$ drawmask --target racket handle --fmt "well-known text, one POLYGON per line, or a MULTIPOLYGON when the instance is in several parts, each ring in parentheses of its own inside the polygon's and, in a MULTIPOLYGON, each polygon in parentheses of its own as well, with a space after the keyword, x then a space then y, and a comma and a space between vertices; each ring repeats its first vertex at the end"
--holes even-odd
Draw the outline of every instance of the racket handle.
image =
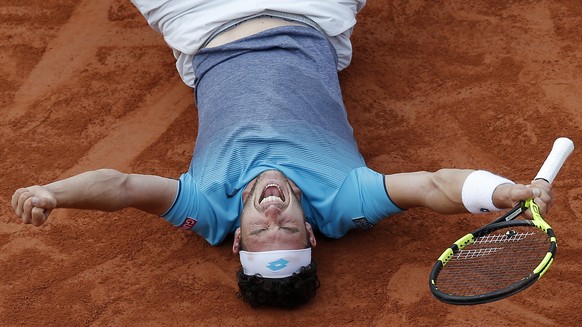
POLYGON ((543 179, 551 184, 554 180, 559 171, 567 158, 572 153, 574 149, 574 145, 573 141, 565 137, 561 137, 556 139, 554 143, 551 151, 535 178, 536 179, 543 179))

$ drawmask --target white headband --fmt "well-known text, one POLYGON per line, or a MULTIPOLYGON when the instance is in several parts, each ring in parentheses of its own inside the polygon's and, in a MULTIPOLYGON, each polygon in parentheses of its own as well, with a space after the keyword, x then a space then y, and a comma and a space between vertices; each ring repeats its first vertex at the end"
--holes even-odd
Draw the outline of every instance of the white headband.
POLYGON ((244 273, 250 276, 258 274, 265 278, 282 278, 291 276, 294 273, 299 272, 302 267, 307 266, 311 263, 311 248, 305 248, 307 249, 293 250, 287 250, 269 251, 257 252, 239 251, 241 264, 242 264, 244 273))

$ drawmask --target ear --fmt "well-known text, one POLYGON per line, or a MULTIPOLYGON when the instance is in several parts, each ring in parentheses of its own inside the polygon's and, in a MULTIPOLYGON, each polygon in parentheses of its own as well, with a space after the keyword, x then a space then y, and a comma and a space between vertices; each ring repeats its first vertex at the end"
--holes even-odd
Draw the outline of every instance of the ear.
POLYGON ((236 229, 234 236, 233 246, 232 250, 234 254, 238 254, 240 249, 241 230, 240 227, 236 229))
POLYGON ((311 226, 307 221, 306 224, 306 228, 308 236, 310 242, 312 247, 316 247, 316 241, 313 230, 311 226))

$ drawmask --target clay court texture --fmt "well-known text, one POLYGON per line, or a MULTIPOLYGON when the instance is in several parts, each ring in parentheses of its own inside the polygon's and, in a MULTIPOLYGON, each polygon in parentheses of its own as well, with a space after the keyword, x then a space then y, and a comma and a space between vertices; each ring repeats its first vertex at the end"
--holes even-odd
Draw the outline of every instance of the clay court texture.
MULTIPOLYGON (((235 274, 240 262, 231 250, 232 238, 215 248, 196 235, 173 227, 163 219, 130 209, 112 213, 58 209, 41 229, 19 223, 9 203, 16 188, 45 183, 91 169, 104 168, 176 178, 188 168, 197 132, 197 119, 192 90, 184 85, 176 72, 172 53, 128 0, 2 0, 0 4, 0 164, 2 180, 0 191, 0 326, 324 326, 328 325, 381 326, 574 326, 582 323, 582 285, 578 277, 582 268, 582 172, 577 148, 553 183, 557 198, 547 220, 556 232, 559 244, 556 261, 539 282, 513 297, 493 303, 468 307, 443 304, 432 297, 427 283, 431 267, 442 251, 461 235, 495 218, 490 215, 440 215, 419 208, 388 218, 369 231, 355 230, 339 241, 319 237, 314 253, 322 285, 313 301, 297 310, 252 309, 238 298, 235 274)), ((384 174, 449 167, 486 169, 527 184, 539 169, 555 138, 566 135, 582 147, 582 4, 579 0, 515 1, 446 0, 442 1, 370 0, 359 16, 352 40, 355 48, 351 67, 339 73, 345 102, 358 144, 370 167, 384 174)))

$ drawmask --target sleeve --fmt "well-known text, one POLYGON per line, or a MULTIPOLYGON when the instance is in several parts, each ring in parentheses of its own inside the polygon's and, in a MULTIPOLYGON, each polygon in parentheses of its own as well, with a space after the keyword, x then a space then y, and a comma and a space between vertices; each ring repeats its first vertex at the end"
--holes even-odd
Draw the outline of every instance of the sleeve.
POLYGON ((337 194, 333 202, 332 213, 334 218, 332 223, 327 226, 329 232, 337 237, 342 236, 349 230, 355 228, 366 229, 370 228, 386 217, 403 211, 404 210, 395 205, 388 195, 385 186, 384 175, 376 172, 366 167, 360 167, 350 172, 337 194))
POLYGON ((162 216, 169 222, 180 229, 191 230, 204 238, 213 245, 219 244, 224 238, 221 227, 219 224, 217 216, 210 202, 198 190, 197 185, 190 174, 186 173, 179 178, 179 187, 176 198, 171 206, 162 216))

